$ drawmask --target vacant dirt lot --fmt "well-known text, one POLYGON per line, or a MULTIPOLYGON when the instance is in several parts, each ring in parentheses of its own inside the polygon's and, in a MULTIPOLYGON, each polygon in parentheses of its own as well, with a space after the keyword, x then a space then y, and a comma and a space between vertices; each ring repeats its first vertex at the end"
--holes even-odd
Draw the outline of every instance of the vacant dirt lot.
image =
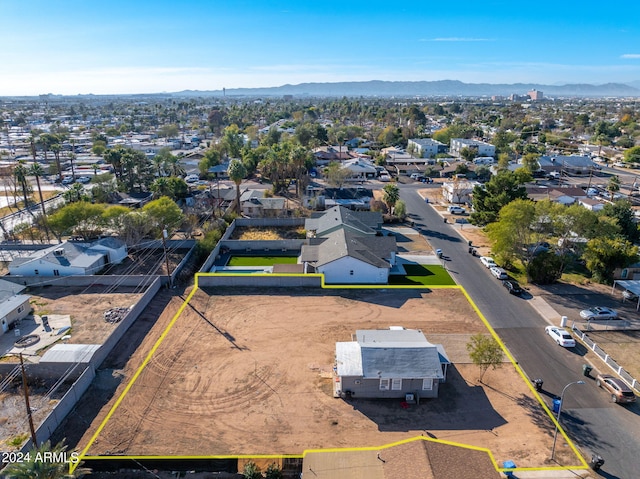
MULTIPOLYGON (((484 388, 477 383, 478 369, 469 363, 465 350, 465 335, 486 331, 458 290, 371 290, 283 292, 279 291, 219 291, 197 291, 90 449, 89 454, 169 455, 274 454, 299 454, 313 448, 376 446, 423 434, 441 439, 490 448, 498 460, 513 459, 521 467, 543 466, 551 446, 552 425, 510 364, 486 374, 484 388), (443 343, 455 364, 449 371, 448 382, 442 386, 440 397, 403 410, 399 400, 371 401, 354 399, 349 402, 333 398, 331 374, 336 341, 348 341, 356 329, 386 328, 392 325, 419 328, 435 341, 443 343)), ((78 444, 85 446, 176 311, 178 303, 171 303, 121 372, 125 375, 116 395, 102 409, 78 444)), ((559 459, 570 465, 577 463, 561 440, 559 459)))
POLYGON ((128 287, 113 287, 96 285, 88 287, 71 287, 59 288, 55 287, 31 288, 23 294, 32 295, 31 304, 35 313, 39 315, 55 314, 70 315, 72 326, 71 337, 67 342, 73 344, 100 344, 105 341, 117 325, 106 322, 104 318, 104 312, 110 309, 118 307, 129 307, 136 303, 143 294, 139 289, 128 287))

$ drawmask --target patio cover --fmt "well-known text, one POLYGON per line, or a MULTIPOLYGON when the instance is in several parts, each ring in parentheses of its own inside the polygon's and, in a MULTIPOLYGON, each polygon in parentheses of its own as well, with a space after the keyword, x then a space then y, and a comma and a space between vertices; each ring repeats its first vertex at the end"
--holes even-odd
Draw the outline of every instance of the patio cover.
POLYGON ((637 299, 637 303, 636 308, 638 311, 640 308, 640 280, 615 280, 612 289, 612 293, 616 286, 616 285, 620 285, 624 289, 636 295, 637 299))

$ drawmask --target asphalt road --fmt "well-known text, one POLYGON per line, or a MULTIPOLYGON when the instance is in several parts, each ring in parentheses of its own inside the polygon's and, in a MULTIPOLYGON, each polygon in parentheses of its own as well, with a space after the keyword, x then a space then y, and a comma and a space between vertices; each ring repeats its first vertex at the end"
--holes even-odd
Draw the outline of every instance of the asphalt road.
MULTIPOLYGON (((583 377, 582 369, 587 351, 582 345, 569 349, 557 346, 544 332, 544 327, 548 324, 528 302, 526 295, 522 298, 509 295, 500 282, 492 276, 477 258, 468 253, 468 243, 455 231, 460 228, 444 222, 441 216, 417 194, 416 187, 411 185, 401 185, 400 194, 416 227, 429 241, 435 249, 440 248, 447 259, 443 262, 459 285, 463 286, 529 378, 540 378, 544 380, 542 396, 551 409, 553 399, 559 396, 566 385, 576 381, 585 380, 585 385, 573 385, 566 389, 563 403, 561 423, 570 436, 586 454, 597 453, 606 460, 600 471, 602 477, 628 479, 640 477, 640 408, 637 403, 630 407, 610 403, 608 394, 596 387, 594 379, 583 377)), ((562 447, 560 437, 557 448, 562 447)))

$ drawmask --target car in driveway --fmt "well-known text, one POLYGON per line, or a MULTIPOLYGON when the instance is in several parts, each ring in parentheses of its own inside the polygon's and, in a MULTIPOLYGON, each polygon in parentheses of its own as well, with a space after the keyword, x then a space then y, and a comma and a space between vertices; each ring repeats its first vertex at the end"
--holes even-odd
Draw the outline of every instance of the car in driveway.
POLYGON ((603 320, 618 319, 618 315, 616 311, 610 308, 606 307, 597 306, 587 309, 583 310, 579 313, 581 318, 587 320, 603 320))
POLYGON ((466 210, 463 208, 459 206, 449 206, 448 209, 447 209, 450 214, 454 214, 454 215, 458 214, 462 215, 466 213, 466 210))
POLYGON ((523 290, 517 282, 512 280, 503 280, 502 283, 509 293, 515 295, 521 295, 523 292, 523 290))
POLYGON ((574 338, 565 330, 562 328, 554 326, 547 326, 545 329, 546 334, 547 334, 560 346, 569 348, 571 347, 575 347, 576 343, 574 338))
POLYGON ((508 273, 502 268, 495 266, 490 268, 490 271, 493 276, 500 280, 504 280, 508 279, 508 273))
POLYGON ((480 261, 484 266, 488 268, 497 267, 497 265, 493 259, 494 258, 488 257, 486 257, 482 256, 481 258, 480 256, 480 261))
POLYGON ((599 374, 596 378, 596 385, 602 388, 611 395, 611 401, 617 403, 631 403, 636 401, 636 396, 632 389, 618 377, 606 374, 599 374))

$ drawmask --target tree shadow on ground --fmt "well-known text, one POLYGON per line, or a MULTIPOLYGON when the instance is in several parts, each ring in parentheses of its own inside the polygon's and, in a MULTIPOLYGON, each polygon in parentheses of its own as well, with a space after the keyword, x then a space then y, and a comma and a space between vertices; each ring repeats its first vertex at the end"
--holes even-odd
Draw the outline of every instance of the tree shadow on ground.
POLYGON ((379 431, 440 430, 490 430, 506 424, 506 420, 493 408, 482 386, 467 383, 454 366, 450 366, 447 375, 447 382, 440 385, 438 398, 421 399, 419 405, 412 405, 403 408, 403 399, 363 399, 354 398, 349 401, 354 409, 366 416, 377 425, 379 431))

